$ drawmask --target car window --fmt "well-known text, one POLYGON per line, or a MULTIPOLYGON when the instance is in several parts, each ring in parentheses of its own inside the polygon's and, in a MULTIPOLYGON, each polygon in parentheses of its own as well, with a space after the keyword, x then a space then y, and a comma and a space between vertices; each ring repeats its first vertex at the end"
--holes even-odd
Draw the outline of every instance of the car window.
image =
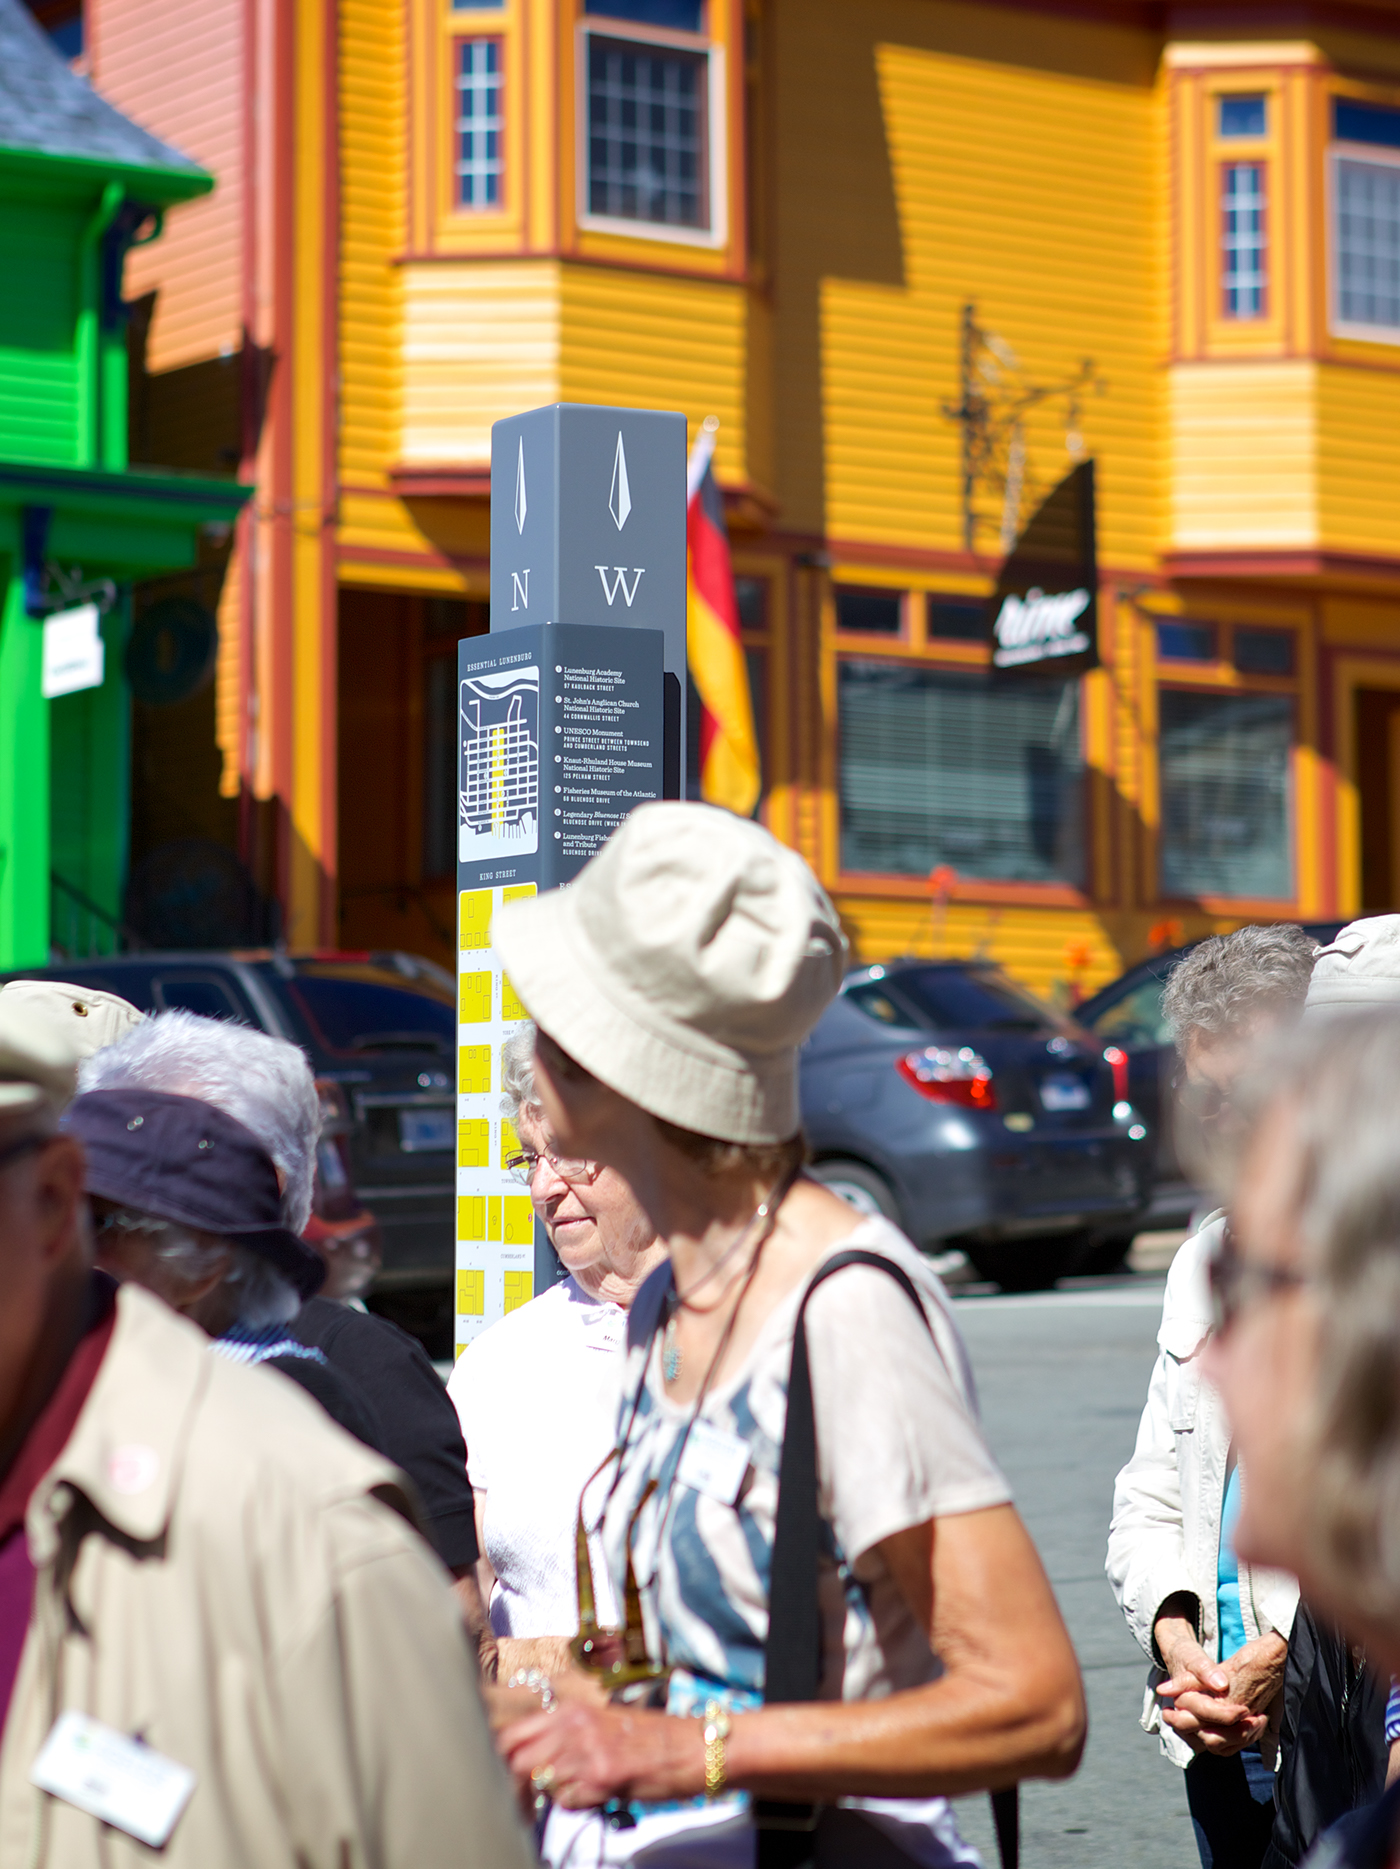
POLYGON ((451 1056, 456 1046, 457 1022, 453 995, 430 980, 411 981, 367 967, 351 969, 303 962, 285 989, 327 1050, 361 1055, 397 1051, 428 1051, 451 1056))
POLYGON ((1060 1016, 994 966, 901 968, 892 983, 901 998, 908 1001, 932 1029, 1035 1030, 1061 1025, 1060 1016))
POLYGON ((896 1004, 887 991, 881 985, 867 984, 851 988, 844 997, 868 1015, 884 1024, 892 1026, 906 1026, 921 1024, 909 1010, 896 1004))
POLYGON ((1162 1000, 1167 981, 1149 976, 1109 1006, 1103 1008, 1088 1022, 1097 1037, 1128 1049, 1161 1046, 1172 1042, 1172 1030, 1162 1013, 1162 1000))
POLYGON ((248 1023, 247 1008, 225 982, 211 974, 190 974, 186 975, 157 975, 153 983, 153 999, 160 1010, 180 1008, 205 1017, 248 1023))

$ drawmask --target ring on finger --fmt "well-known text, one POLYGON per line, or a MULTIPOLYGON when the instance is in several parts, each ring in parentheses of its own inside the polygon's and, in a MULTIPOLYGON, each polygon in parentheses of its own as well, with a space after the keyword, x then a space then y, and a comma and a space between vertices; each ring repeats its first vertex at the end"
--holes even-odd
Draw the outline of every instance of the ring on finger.
POLYGON ((556 1781, 556 1772, 552 1764, 546 1764, 531 1771, 531 1784, 535 1791, 546 1796, 552 1791, 556 1781))

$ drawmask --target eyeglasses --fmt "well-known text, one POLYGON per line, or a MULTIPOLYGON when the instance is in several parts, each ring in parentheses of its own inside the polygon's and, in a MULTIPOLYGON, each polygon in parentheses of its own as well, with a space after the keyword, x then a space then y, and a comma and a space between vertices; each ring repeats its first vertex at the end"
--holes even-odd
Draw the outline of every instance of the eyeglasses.
POLYGON ((1210 1262, 1208 1273, 1215 1333, 1221 1336, 1234 1325, 1243 1311, 1261 1302, 1310 1283, 1306 1275, 1295 1269, 1247 1260, 1240 1255, 1231 1232, 1227 1229, 1220 1248, 1210 1262))
POLYGON ((585 1160, 559 1157, 549 1152, 522 1150, 505 1157, 505 1167, 515 1179, 527 1186, 532 1185, 541 1162, 545 1162, 558 1178, 568 1183, 592 1184, 600 1171, 599 1163, 585 1160))
POLYGON ((1214 1124, 1233 1108, 1231 1093, 1210 1082, 1195 1082, 1180 1076, 1174 1086, 1182 1112, 1204 1126, 1214 1124))

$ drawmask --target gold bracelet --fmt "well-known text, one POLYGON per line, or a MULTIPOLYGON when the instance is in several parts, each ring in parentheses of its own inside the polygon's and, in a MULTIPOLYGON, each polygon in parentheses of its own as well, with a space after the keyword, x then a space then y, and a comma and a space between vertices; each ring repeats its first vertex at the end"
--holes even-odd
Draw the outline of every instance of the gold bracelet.
POLYGON ((705 1750, 705 1795, 709 1800, 718 1797, 724 1790, 727 1782, 726 1767, 726 1742, 731 1729, 731 1722, 723 1704, 714 1699, 706 1703, 703 1735, 705 1750))

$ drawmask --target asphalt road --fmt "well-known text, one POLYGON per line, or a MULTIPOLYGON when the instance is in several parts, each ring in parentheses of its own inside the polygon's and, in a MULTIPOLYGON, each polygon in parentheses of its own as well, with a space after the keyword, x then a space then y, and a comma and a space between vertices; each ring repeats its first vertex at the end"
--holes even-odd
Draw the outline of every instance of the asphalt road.
MULTIPOLYGON (((1114 1475, 1130 1453, 1152 1365, 1163 1283, 1162 1275, 1135 1275, 1115 1281, 1082 1281, 1051 1293, 1028 1296, 967 1296, 955 1306, 973 1360, 987 1432, 1044 1561, 1080 1658, 1089 1699, 1090 1732, 1079 1774, 1063 1784, 1030 1783, 1022 1788, 1022 1869, 1194 1869, 1198 1862, 1180 1774, 1139 1726, 1146 1661, 1129 1635, 1102 1573, 1114 1475)), ((959 1823, 991 1869, 998 1863, 986 1797, 960 1801, 959 1823)))

